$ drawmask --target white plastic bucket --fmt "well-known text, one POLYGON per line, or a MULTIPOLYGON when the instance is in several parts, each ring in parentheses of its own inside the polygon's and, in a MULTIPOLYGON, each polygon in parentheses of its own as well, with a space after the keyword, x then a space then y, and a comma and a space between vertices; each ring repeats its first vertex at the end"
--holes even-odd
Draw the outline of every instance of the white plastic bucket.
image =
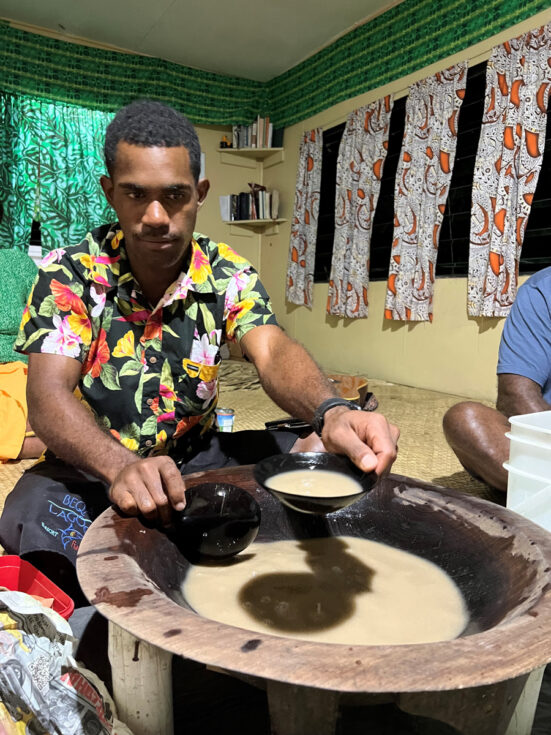
POLYGON ((544 411, 523 415, 511 416, 509 419, 511 426, 511 434, 516 437, 531 441, 532 440, 538 441, 551 447, 551 411, 544 411))
POLYGON ((551 445, 543 443, 537 439, 528 439, 509 432, 504 435, 510 439, 510 451, 508 465, 516 469, 546 478, 551 485, 551 445))
POLYGON ((532 521, 551 532, 551 485, 548 485, 543 488, 534 494, 529 495, 525 500, 515 505, 509 505, 509 496, 507 506, 515 512, 532 521))
POLYGON ((503 466, 508 472, 507 500, 506 505, 513 510, 521 503, 551 484, 549 478, 542 477, 513 467, 508 463, 504 463, 503 466))

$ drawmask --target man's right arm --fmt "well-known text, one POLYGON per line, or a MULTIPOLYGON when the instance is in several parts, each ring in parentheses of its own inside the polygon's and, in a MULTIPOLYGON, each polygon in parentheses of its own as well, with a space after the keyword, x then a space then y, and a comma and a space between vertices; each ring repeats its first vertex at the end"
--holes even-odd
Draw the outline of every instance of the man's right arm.
POLYGON ((498 374, 498 392, 496 408, 509 419, 510 416, 551 410, 551 406, 543 398, 541 386, 529 378, 514 374, 507 373, 498 374))
POLYGON ((549 293, 551 282, 550 278, 544 271, 520 287, 515 301, 505 323, 500 344, 497 370, 498 376, 497 409, 507 417, 550 410, 550 406, 543 397, 543 388, 547 383, 551 374, 551 332, 549 317, 551 300, 549 293))
POLYGON ((109 497, 122 510, 131 515, 139 513, 154 519, 158 515, 163 523, 170 523, 171 506, 179 510, 185 506, 185 485, 175 464, 169 457, 163 456, 142 459, 126 448, 98 426, 91 411, 73 394, 80 378, 81 364, 77 359, 59 355, 33 352, 29 357, 27 396, 30 422, 37 436, 44 441, 48 448, 63 460, 100 478, 110 485, 109 497))

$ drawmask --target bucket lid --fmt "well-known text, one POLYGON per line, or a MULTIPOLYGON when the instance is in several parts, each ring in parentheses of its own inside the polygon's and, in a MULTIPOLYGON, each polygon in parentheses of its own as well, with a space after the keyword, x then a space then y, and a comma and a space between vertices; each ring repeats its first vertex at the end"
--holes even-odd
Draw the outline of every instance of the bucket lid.
POLYGON ((534 480, 539 481, 545 484, 551 484, 551 478, 547 477, 542 477, 516 468, 509 464, 510 463, 505 462, 502 466, 509 472, 525 478, 534 480))
POLYGON ((535 439, 529 439, 524 436, 519 436, 510 432, 506 432, 505 436, 513 442, 530 446, 534 446, 541 449, 548 449, 550 448, 549 444, 546 444, 542 442, 539 442, 535 439))
POLYGON ((547 411, 537 412, 512 416, 509 417, 509 421, 513 427, 517 426, 542 433, 551 434, 551 410, 547 411))

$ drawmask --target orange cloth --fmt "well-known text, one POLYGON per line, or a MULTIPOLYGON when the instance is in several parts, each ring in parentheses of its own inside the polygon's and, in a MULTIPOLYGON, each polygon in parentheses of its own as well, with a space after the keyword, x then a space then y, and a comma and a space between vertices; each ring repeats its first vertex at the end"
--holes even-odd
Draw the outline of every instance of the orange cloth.
POLYGON ((17 361, 13 362, 0 364, 0 462, 17 458, 21 450, 26 433, 27 417, 26 387, 27 381, 27 364, 17 361))

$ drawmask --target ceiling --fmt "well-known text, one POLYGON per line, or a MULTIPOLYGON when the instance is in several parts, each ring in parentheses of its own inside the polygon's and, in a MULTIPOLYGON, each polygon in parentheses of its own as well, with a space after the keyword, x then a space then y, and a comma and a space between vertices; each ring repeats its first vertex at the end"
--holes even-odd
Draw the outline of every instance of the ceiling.
POLYGON ((68 40, 85 39, 213 72, 238 76, 260 81, 267 81, 296 65, 347 31, 396 4, 401 0, 342 0, 338 3, 315 0, 193 0, 76 0, 0 0, 0 17, 52 30, 68 40))

